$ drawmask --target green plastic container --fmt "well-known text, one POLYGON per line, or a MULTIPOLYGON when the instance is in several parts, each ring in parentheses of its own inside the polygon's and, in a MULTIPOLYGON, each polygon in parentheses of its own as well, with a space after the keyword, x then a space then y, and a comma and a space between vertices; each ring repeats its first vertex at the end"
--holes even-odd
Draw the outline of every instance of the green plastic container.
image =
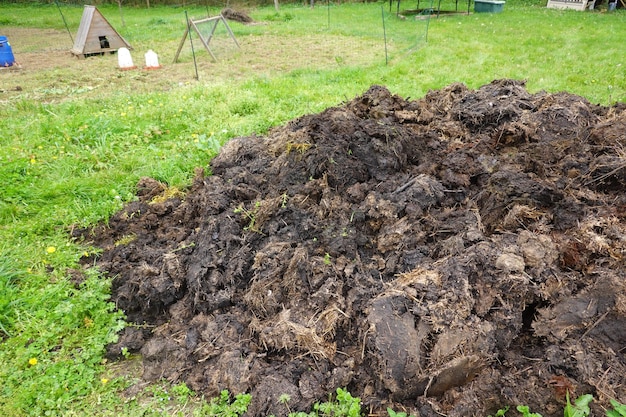
POLYGON ((501 0, 474 0, 474 11, 477 13, 497 13, 502 12, 504 7, 505 1, 501 0))

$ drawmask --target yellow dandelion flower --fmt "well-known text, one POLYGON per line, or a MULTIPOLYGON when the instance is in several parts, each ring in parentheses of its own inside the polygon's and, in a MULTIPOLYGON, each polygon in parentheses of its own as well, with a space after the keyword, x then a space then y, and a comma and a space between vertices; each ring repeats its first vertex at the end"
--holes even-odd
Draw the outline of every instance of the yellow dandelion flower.
POLYGON ((33 358, 35 357, 31 358, 30 358, 28 362, 29 364, 29 365, 33 366, 37 365, 38 361, 37 358, 33 358))
POLYGON ((53 246, 49 246, 49 248, 48 246, 46 250, 47 252, 47 253, 51 254, 55 252, 56 252, 56 248, 53 246))
POLYGON ((101 383, 104 385, 108 383, 109 381, 109 379, 105 378, 101 378, 101 383))
POLYGON ((37 162, 35 158, 31 158, 30 161, 31 164, 36 164, 37 162))

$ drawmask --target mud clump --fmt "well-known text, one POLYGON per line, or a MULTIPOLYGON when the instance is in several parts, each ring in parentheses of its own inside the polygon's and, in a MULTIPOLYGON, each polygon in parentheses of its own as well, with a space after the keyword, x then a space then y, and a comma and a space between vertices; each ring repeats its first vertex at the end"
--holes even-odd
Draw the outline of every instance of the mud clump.
POLYGON ((521 81, 497 80, 474 91, 458 83, 410 102, 377 85, 348 103, 294 120, 262 137, 233 138, 210 163, 211 176, 200 169, 185 196, 169 196, 166 185, 145 177, 138 185, 137 198, 107 222, 81 236, 103 249, 96 264, 114 278, 111 297, 137 326, 126 328, 108 352, 115 358, 123 346, 142 353, 145 380, 185 381, 191 388, 211 396, 223 389, 253 394, 249 416, 288 415, 278 396, 288 393, 290 410, 304 410, 340 386, 363 399, 364 409, 374 412, 389 406, 423 416, 486 415, 505 405, 525 404, 547 416, 562 415, 566 385, 576 394, 593 393, 598 414, 611 397, 626 402, 626 192, 626 106, 601 107, 569 94, 528 93, 521 81))
POLYGON ((250 24, 255 23, 253 19, 246 13, 238 10, 234 10, 230 8, 224 8, 220 13, 223 17, 229 20, 236 21, 245 24, 250 24))

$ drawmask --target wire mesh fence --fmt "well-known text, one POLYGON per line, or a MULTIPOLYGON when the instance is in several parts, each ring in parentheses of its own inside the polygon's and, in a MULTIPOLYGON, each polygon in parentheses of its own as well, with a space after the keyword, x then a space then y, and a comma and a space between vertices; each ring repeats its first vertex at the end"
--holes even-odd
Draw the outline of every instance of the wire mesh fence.
MULTIPOLYGON (((225 19, 217 22, 209 20, 198 25, 187 35, 186 12, 191 20, 196 22, 220 15, 224 8, 212 8, 199 4, 189 8, 175 7, 129 8, 110 5, 99 8, 110 23, 133 47, 134 58, 139 62, 147 49, 153 49, 159 54, 161 62, 168 64, 173 62, 190 63, 196 58, 199 65, 209 66, 217 62, 229 66, 229 71, 266 73, 270 71, 321 70, 341 66, 360 68, 387 63, 418 50, 427 42, 429 22, 433 8, 433 0, 420 0, 419 9, 407 10, 408 4, 389 3, 388 0, 369 3, 339 3, 328 0, 319 1, 313 4, 308 0, 303 4, 281 4, 279 8, 269 7, 249 8, 230 6, 237 11, 246 12, 254 18, 249 23, 225 19), (176 52, 180 46, 180 57, 176 52)), ((46 36, 46 42, 27 43, 28 34, 17 33, 20 27, 14 28, 13 36, 21 52, 36 52, 42 50, 44 44, 50 49, 70 51, 84 9, 68 1, 59 1, 47 9, 57 28, 64 21, 66 30, 46 36)))
MULTIPOLYGON (((249 50, 259 54, 271 54, 277 69, 284 67, 287 61, 311 68, 326 67, 330 65, 362 65, 372 63, 387 63, 398 57, 414 52, 427 42, 429 20, 433 10, 433 0, 420 0, 421 8, 413 10, 401 10, 398 4, 383 2, 360 4, 349 3, 341 4, 328 1, 296 7, 283 7, 276 11, 268 10, 257 22, 241 25, 231 22, 233 32, 241 41, 244 55, 249 50), (280 31, 273 29, 277 25, 282 26, 280 31)), ((210 50, 209 54, 218 59, 226 58, 236 52, 237 47, 233 41, 228 25, 214 24, 197 18, 199 33, 192 33, 191 44, 195 36, 196 49, 203 48, 202 39, 207 40, 210 50)))

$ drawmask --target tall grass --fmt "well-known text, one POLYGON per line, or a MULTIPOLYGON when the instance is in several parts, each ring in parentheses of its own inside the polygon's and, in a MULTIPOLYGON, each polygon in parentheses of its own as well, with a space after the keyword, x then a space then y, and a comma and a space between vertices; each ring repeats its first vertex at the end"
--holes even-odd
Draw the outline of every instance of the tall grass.
MULTIPOLYGON (((181 188, 189 184, 194 167, 207 165, 219 146, 234 136, 262 133, 295 117, 341 103, 363 92, 372 84, 384 84, 394 93, 415 98, 456 81, 474 88, 498 78, 526 79, 530 91, 568 91, 605 105, 626 100, 625 42, 626 13, 580 12, 550 10, 535 2, 509 0, 501 14, 443 15, 430 21, 428 41, 410 55, 405 51, 415 44, 424 23, 408 20, 391 23, 390 60, 386 65, 382 40, 381 9, 388 12, 387 3, 331 5, 330 9, 285 5, 277 13, 273 7, 248 10, 255 19, 268 24, 252 26, 230 24, 244 48, 224 47, 216 64, 201 48, 197 53, 200 81, 195 80, 191 52, 186 46, 179 64, 170 64, 185 27, 182 8, 123 9, 123 21, 117 7, 103 6, 99 8, 137 51, 158 50, 164 67, 161 73, 121 72, 115 68, 114 57, 97 57, 82 61, 54 59, 55 64, 36 70, 0 72, 0 262, 0 412, 6 415, 93 415, 94 402, 98 415, 157 415, 173 410, 156 401, 161 397, 122 399, 118 393, 130 380, 115 377, 116 368, 103 362, 104 346, 114 338, 122 317, 107 300, 109 290, 107 278, 77 272, 79 257, 94 250, 70 239, 69 230, 103 221, 133 197, 136 180, 145 175, 181 188)), ((50 60, 71 47, 56 6, 4 4, 0 16, 1 32, 19 33, 18 28, 39 28, 42 39, 11 39, 17 56, 50 49, 50 60)), ((62 6, 72 34, 76 32, 83 8, 62 6)), ((205 16, 206 8, 189 8, 190 15, 205 16)), ((452 0, 443 0, 444 8, 454 8, 452 0)))

